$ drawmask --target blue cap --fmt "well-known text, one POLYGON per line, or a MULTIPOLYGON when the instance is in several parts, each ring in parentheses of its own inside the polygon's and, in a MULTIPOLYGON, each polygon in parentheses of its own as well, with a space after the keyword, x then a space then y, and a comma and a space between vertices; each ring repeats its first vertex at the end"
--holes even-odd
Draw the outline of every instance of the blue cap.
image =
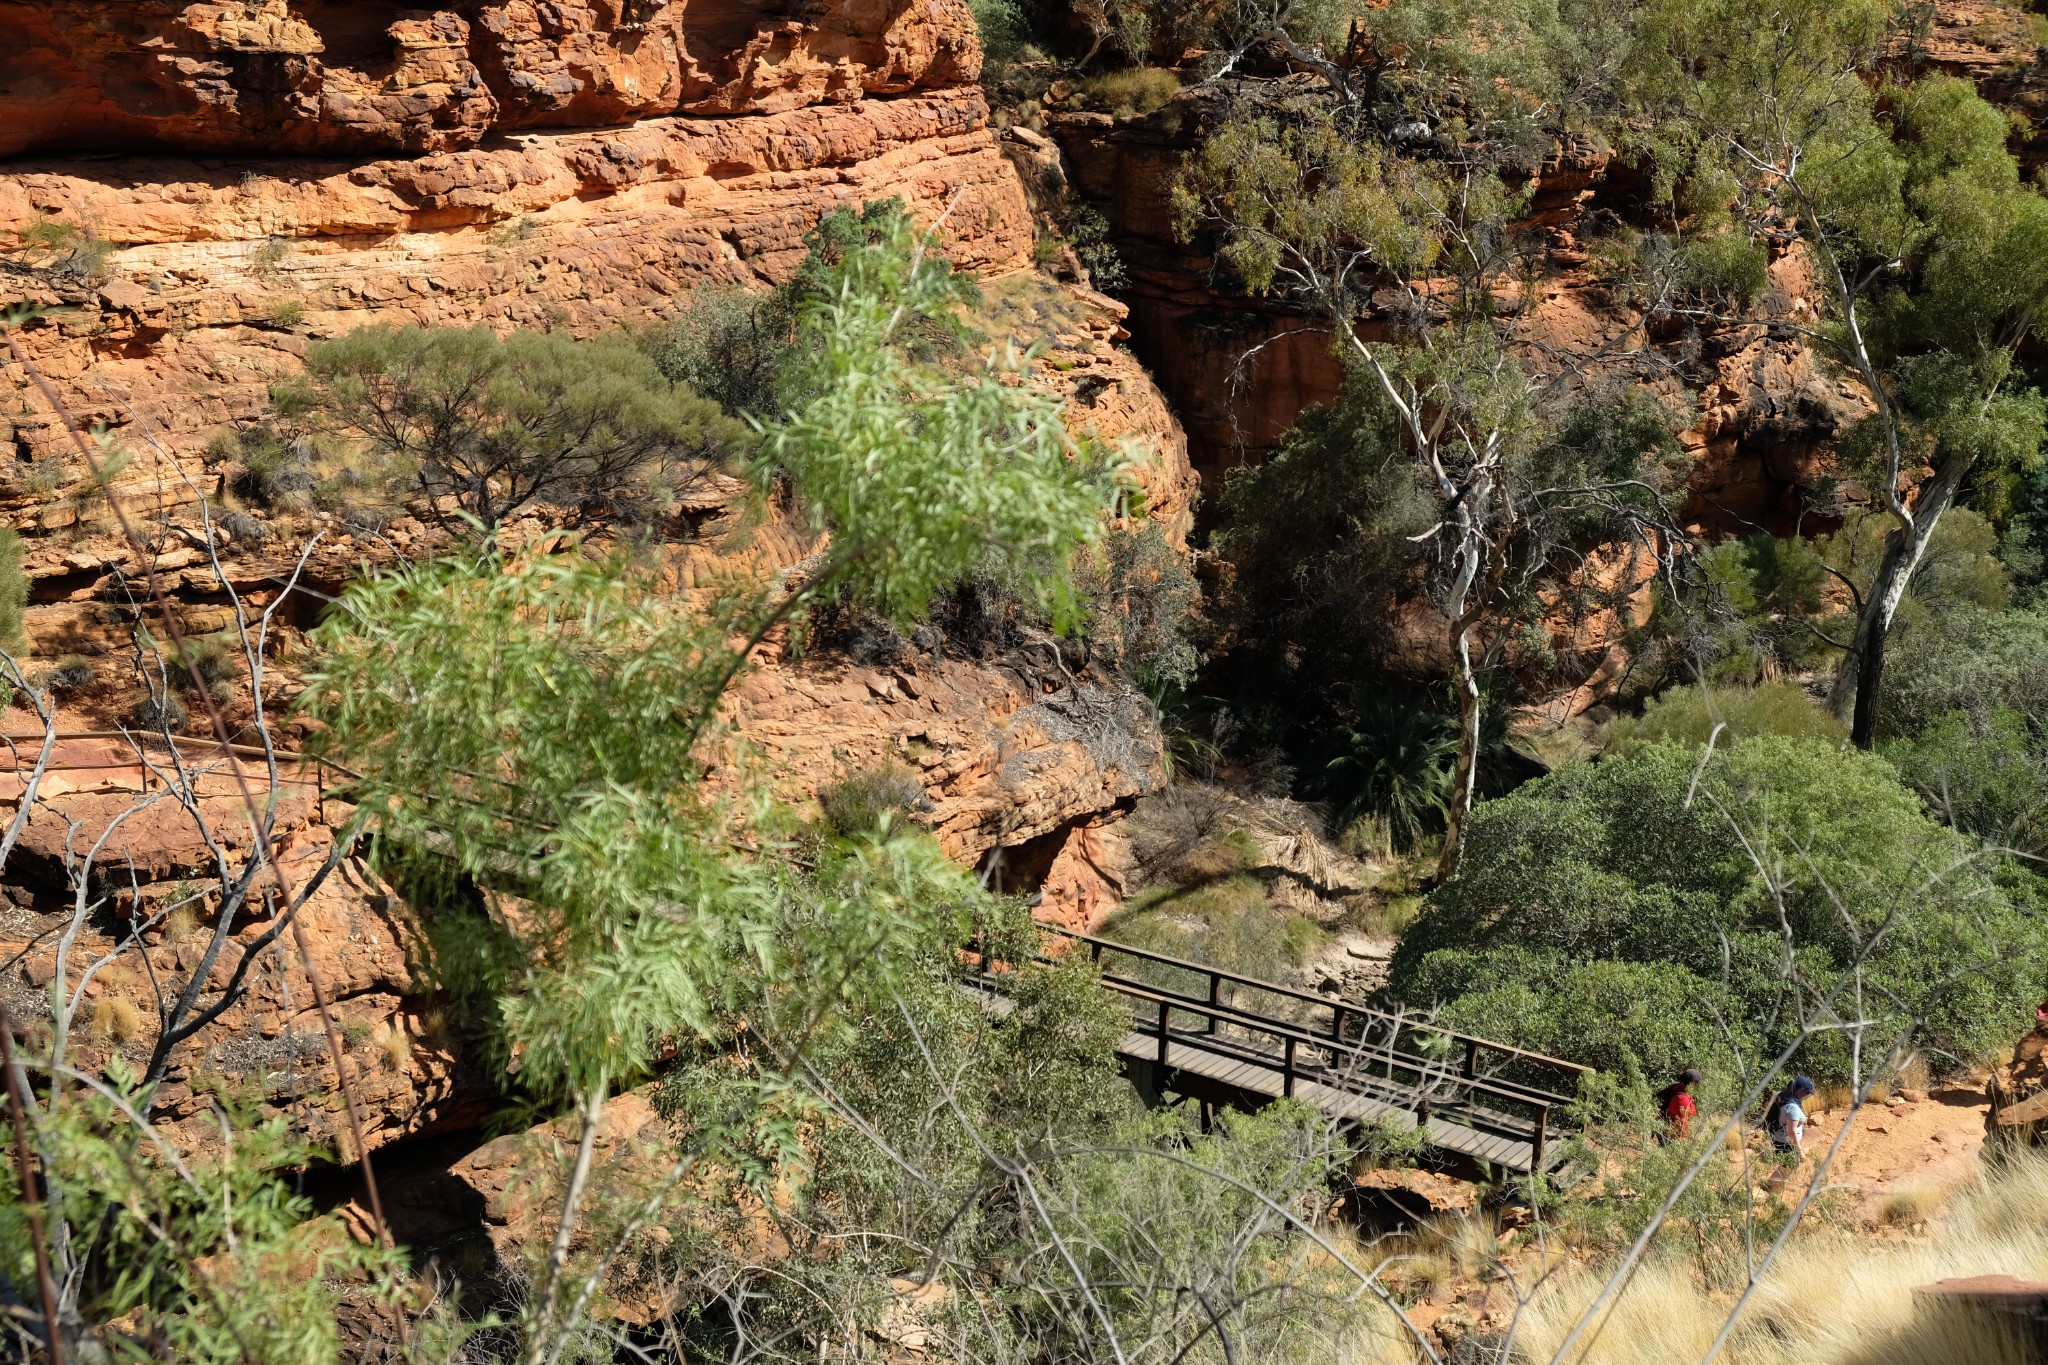
POLYGON ((1800 1075, 1795 1078, 1789 1088, 1790 1092, 1797 1094, 1811 1094, 1815 1092, 1815 1084, 1810 1077, 1800 1075))

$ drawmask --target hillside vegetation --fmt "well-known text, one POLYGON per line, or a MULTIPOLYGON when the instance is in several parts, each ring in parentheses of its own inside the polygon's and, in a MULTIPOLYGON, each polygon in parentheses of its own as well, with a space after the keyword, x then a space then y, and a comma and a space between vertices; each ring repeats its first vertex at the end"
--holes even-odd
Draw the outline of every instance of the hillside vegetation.
MULTIPOLYGON (((24 536, 0 527, 0 659, 16 766, 0 788, 0 926, 23 944, 0 989, 12 1159, 0 1164, 0 1352, 25 1362, 971 1362, 1070 1365, 2029 1359, 2008 1319, 1912 1292, 1941 1277, 2048 1274, 2048 495, 2048 208, 2027 123, 1924 55, 1926 10, 1867 0, 1333 0, 1302 6, 977 2, 1000 118, 1030 132, 1056 87, 1091 127, 1145 128, 1175 163, 1155 212, 1233 300, 1309 322, 1339 359, 1344 382, 1212 493, 1195 532, 1148 503, 1140 450, 1089 433, 1115 381, 1049 389, 1035 336, 1062 325, 1047 276, 1128 284, 1098 212, 1050 174, 1032 192, 1046 273, 995 298, 898 199, 825 212, 764 289, 703 286, 649 327, 375 325, 296 342, 261 411, 212 435, 207 482, 66 404, 14 338, 88 285, 96 237, 38 211, 0 273, 44 292, 0 315, 0 339, 86 470, 60 497, 121 550, 29 579, 24 536), (1803 366, 1814 450, 1791 525, 1729 532, 1687 512, 1721 359, 1803 366), (1290 1015, 1284 1097, 1231 1109, 1168 1064, 1166 979, 1209 965, 1287 985, 1290 1015), (1331 1119, 1295 1070, 1350 1046, 1347 1022, 1428 1054, 1369 1122, 1331 1119), (796 799, 772 745, 797 693, 884 715, 796 799), (1525 1158, 1448 1156, 1473 1082, 1544 1116, 1525 1158), (976 763, 1007 823, 984 852, 941 843, 931 790, 976 763), (1001 741, 971 760, 944 753, 946 667, 973 661, 1001 741), (1938 1105, 1945 1158, 1851 1179, 1856 1137, 1923 1120, 1938 1105), (32 593, 59 591, 112 648, 26 664, 32 593), (1112 995, 1115 954, 1047 932, 1053 923, 1181 957, 1112 995), (1558 270, 1597 280, 1610 307, 1573 332, 1543 314, 1558 270), (1568 249, 1545 185, 1598 163, 1568 249), (81 734, 79 699, 119 685, 125 723, 81 734), (1045 810, 1092 773, 1101 800, 1056 819, 1045 810), (1119 1052, 1158 1007, 1157 1062, 1119 1052), (775 694, 747 689, 787 660, 813 666, 775 694)), ((613 39, 647 38, 665 6, 631 3, 613 39)), ((1223 1013, 1266 988, 1207 975, 1223 1013)), ((24 473, 23 527, 61 495, 24 473)))

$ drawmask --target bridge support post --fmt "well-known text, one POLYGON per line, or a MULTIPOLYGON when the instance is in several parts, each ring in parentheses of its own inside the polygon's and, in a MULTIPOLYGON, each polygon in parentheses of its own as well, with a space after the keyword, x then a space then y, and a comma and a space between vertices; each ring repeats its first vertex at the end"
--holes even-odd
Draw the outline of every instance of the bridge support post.
POLYGON ((1539 1105, 1536 1112, 1535 1130, 1532 1143, 1531 1166, 1530 1174, 1532 1179, 1541 1174, 1543 1167, 1547 1134, 1547 1121, 1549 1106, 1539 1105))

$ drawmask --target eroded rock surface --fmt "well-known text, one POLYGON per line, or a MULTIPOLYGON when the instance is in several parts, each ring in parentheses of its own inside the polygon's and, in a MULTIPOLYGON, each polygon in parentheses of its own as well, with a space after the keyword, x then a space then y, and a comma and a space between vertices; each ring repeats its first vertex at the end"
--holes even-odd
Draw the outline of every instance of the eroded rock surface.
MULTIPOLYGON (((186 786, 171 778, 167 754, 150 755, 149 772, 126 741, 68 740, 58 743, 37 792, 38 805, 0 887, 0 986, 16 1028, 34 1049, 53 1040, 52 990, 62 967, 64 996, 75 1004, 67 1046, 72 1065, 94 1072, 119 1061, 139 1075, 158 1041, 163 1011, 205 969, 196 1007, 209 1010, 233 982, 243 957, 277 928, 267 875, 209 967, 207 955, 220 915, 215 854, 237 871, 246 862, 250 828, 229 774, 217 756, 191 755, 186 786), (176 796, 179 789, 192 796, 197 816, 176 796)), ((444 1013, 414 976, 418 932, 397 897, 357 857, 335 854, 331 832, 320 820, 324 797, 308 771, 285 767, 276 820, 278 862, 294 895, 317 883, 299 916, 306 954, 288 933, 254 959, 245 995, 172 1052, 155 1116, 187 1150, 209 1150, 220 1141, 219 1102, 252 1101, 263 1114, 285 1114, 308 1141, 346 1159, 356 1148, 307 970, 315 972, 332 1009, 368 1147, 479 1123, 493 1098, 487 1080, 456 1065, 459 1047, 444 1013)), ((38 751, 29 747, 24 760, 0 773, 0 820, 12 819, 38 751)))
POLYGON ((431 8, 378 0, 5 0, 0 3, 0 157, 32 152, 129 150, 141 145, 223 154, 356 156, 442 152, 475 146, 494 130, 619 124, 667 114, 782 112, 824 102, 972 84, 981 66, 971 18, 962 0, 831 0, 819 6, 776 0, 525 0, 431 8))

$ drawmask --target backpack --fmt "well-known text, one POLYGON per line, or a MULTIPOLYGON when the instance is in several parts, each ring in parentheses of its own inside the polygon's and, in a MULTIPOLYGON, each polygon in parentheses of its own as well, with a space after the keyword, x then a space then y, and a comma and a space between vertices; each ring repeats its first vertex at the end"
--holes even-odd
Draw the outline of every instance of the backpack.
POLYGON ((1781 1091, 1776 1094, 1767 1107, 1763 1116, 1762 1125, 1766 1133, 1775 1136, 1778 1128, 1778 1120, 1783 1107, 1789 1098, 1789 1091, 1781 1091))

